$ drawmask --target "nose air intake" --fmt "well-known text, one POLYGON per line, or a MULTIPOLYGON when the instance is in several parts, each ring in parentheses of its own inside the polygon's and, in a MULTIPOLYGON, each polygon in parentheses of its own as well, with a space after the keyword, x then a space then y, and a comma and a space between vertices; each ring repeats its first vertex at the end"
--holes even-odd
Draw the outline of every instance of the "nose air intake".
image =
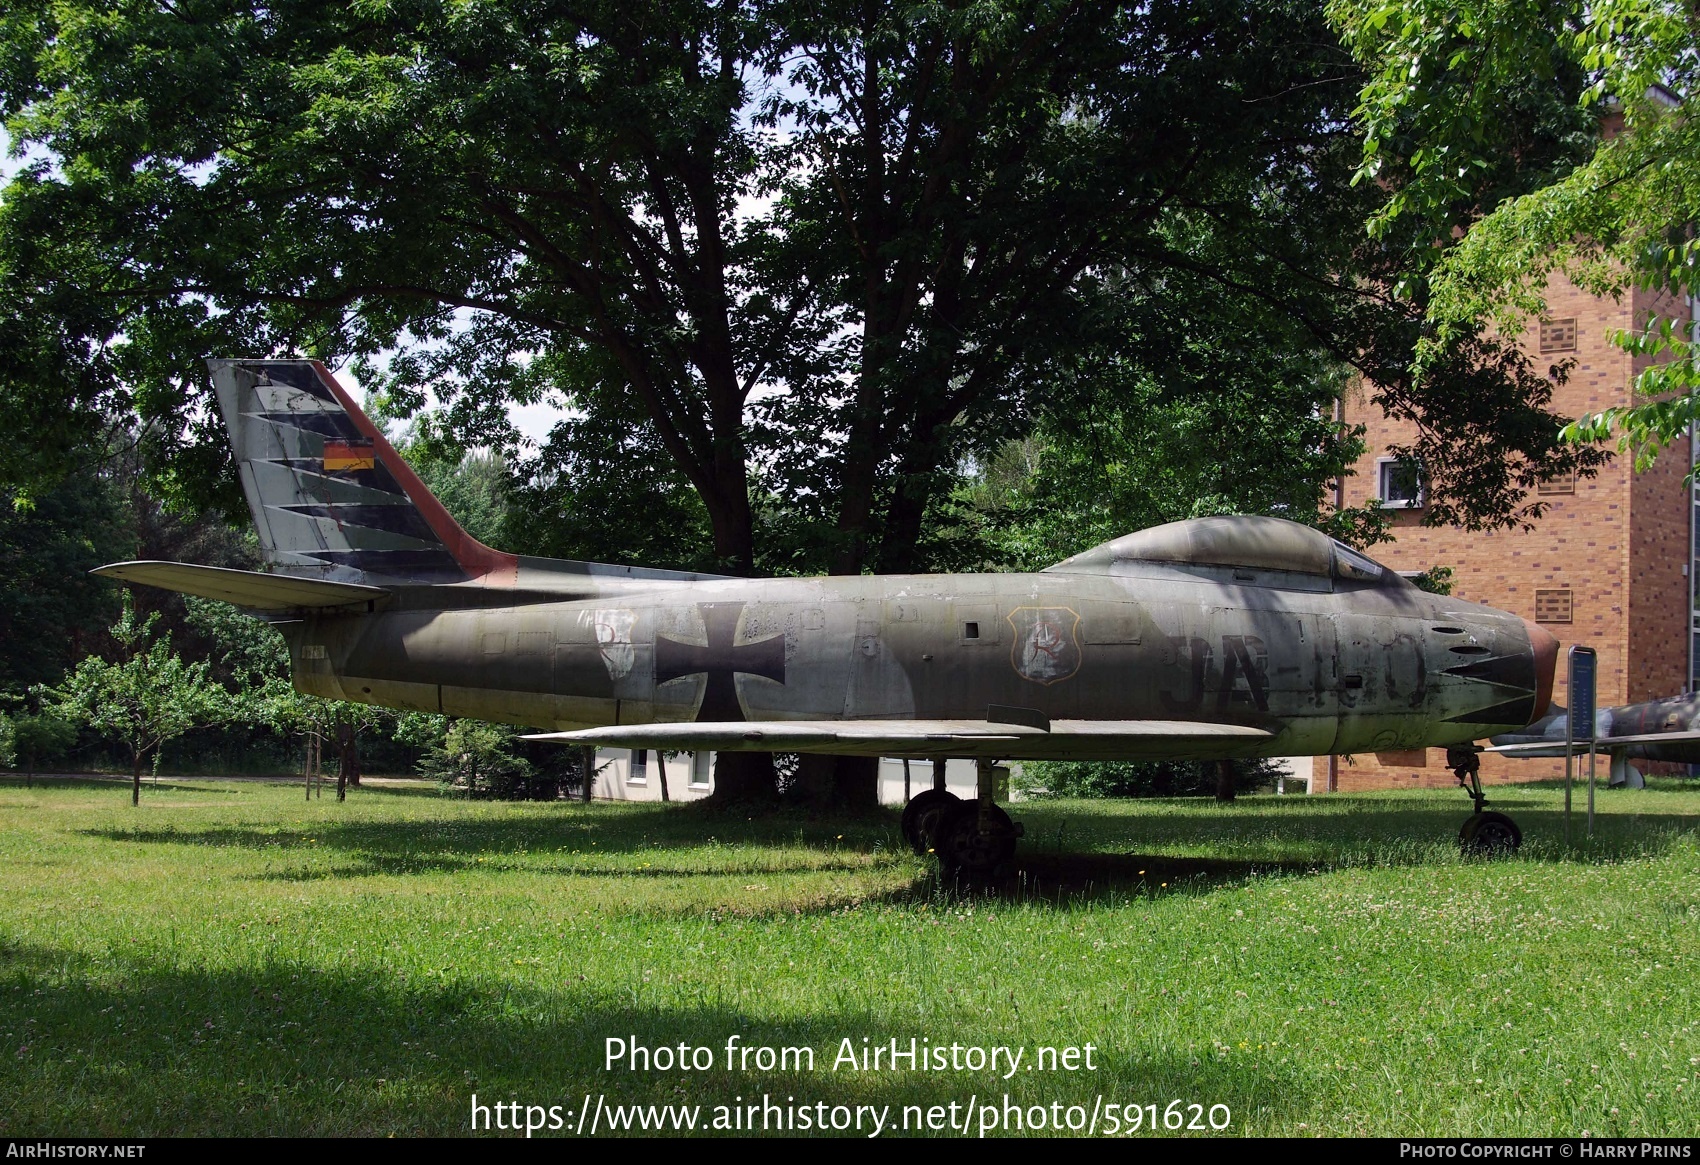
POLYGON ((1543 627, 1525 618, 1524 622, 1535 663, 1536 683, 1536 696, 1530 716, 1530 724, 1548 715, 1554 687, 1559 641, 1543 627))

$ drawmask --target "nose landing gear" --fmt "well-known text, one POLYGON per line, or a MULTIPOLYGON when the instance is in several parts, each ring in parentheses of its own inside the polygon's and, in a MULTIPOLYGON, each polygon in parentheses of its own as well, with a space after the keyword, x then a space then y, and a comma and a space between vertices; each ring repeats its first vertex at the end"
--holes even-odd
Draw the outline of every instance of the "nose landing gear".
POLYGON ((1512 819, 1504 814, 1484 810, 1487 802, 1480 779, 1479 746, 1470 745, 1447 749, 1447 764, 1472 800, 1475 811, 1465 822, 1460 831, 1459 842, 1464 853, 1480 856, 1499 856, 1515 852, 1521 845, 1521 831, 1512 819))

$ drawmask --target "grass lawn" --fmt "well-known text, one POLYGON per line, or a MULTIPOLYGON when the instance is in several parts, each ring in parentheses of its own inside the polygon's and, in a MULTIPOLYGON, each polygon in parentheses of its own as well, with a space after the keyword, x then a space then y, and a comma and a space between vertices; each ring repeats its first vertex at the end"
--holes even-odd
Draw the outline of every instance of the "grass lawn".
POLYGON ((0 1132, 7 1134, 465 1134, 472 1099, 563 1106, 570 1132, 583 1102, 702 1104, 701 1125, 734 1097, 892 1107, 887 1133, 906 1105, 1002 1104, 1229 1106, 1229 1134, 1695 1135, 1700 1132, 1700 793, 1675 784, 1600 794, 1597 838, 1566 850, 1560 840, 1562 791, 1548 786, 1490 790, 1525 830, 1524 850, 1510 861, 1463 861, 1452 840, 1469 807, 1461 792, 1245 798, 1238 802, 1067 802, 1023 806, 1022 884, 997 896, 944 894, 899 839, 895 819, 748 819, 695 806, 471 804, 394 786, 304 804, 299 786, 259 781, 166 780, 133 809, 120 781, 0 782, 0 1132), (1020 1071, 833 1071, 841 1040, 1024 1047, 1020 1071), (604 1071, 606 1038, 713 1048, 710 1071, 604 1071), (815 1070, 725 1072, 724 1047, 734 1034, 749 1046, 813 1047, 815 1070), (1090 1044, 1096 1070, 1028 1071, 1038 1048, 1090 1044))

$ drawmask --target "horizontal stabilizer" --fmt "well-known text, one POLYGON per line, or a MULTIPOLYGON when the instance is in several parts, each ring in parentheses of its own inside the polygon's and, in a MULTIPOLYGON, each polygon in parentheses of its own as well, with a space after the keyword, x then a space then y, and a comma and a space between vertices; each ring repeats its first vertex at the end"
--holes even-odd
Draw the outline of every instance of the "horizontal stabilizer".
POLYGON ((1049 730, 1035 726, 979 720, 866 720, 856 721, 678 722, 603 727, 573 731, 530 735, 526 739, 575 745, 637 749, 796 752, 879 756, 886 755, 970 757, 983 756, 1014 759, 1154 759, 1257 753, 1259 744, 1274 739, 1275 733, 1253 727, 1185 721, 1052 721, 1049 730))
POLYGON ((379 587, 192 564, 163 561, 134 561, 106 565, 90 572, 128 583, 146 585, 181 593, 225 601, 247 609, 271 611, 341 607, 372 602, 384 598, 389 592, 379 587))
MULTIPOLYGON (((1654 745, 1669 745, 1700 742, 1700 731, 1675 731, 1671 732, 1601 737, 1596 740, 1594 746, 1596 752, 1612 752, 1624 748, 1654 745)), ((1537 758, 1564 757, 1566 749, 1563 740, 1557 742, 1543 741, 1509 744, 1489 747, 1486 751, 1514 757, 1537 758)), ((1586 754, 1589 746, 1587 740, 1577 740, 1573 747, 1577 754, 1586 754)))

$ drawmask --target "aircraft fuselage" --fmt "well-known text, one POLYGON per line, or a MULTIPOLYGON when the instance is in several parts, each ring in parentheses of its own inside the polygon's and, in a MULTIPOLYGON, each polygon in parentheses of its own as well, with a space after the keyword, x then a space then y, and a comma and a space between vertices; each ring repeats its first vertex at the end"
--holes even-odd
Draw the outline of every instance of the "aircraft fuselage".
MULTIPOLYGON (((298 688, 317 695, 557 730, 667 722, 986 718, 988 707, 1030 709, 1051 720, 1206 721, 1247 725, 1276 733, 1260 741, 1177 742, 1174 754, 1198 757, 1389 751, 1461 743, 1529 723, 1537 711, 1538 668, 1528 626, 1514 615, 1404 585, 1353 586, 1236 568, 1127 563, 1113 573, 815 577, 677 582, 599 580, 592 597, 568 599, 527 591, 523 557, 517 586, 506 596, 480 586, 400 588, 380 611, 312 614, 287 625, 298 688)), ((1045 755, 1043 742, 1012 754, 1045 755)))

